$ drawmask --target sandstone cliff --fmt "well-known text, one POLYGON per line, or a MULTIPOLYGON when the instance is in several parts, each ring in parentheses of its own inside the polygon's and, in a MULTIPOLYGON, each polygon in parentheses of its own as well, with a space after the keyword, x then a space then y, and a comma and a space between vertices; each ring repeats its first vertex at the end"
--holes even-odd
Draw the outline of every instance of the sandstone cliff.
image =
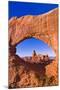
MULTIPOLYGON (((9 37, 9 88, 21 87, 25 87, 40 86, 55 85, 59 84, 58 83, 58 8, 57 8, 45 14, 35 16, 29 15, 23 16, 19 18, 15 17, 11 18, 9 21, 9 33, 8 31, 9 37), (42 40, 49 45, 50 45, 55 52, 56 53, 56 57, 54 61, 51 64, 50 61, 48 65, 47 66, 44 62, 42 65, 38 63, 37 65, 36 61, 34 65, 34 63, 30 63, 21 59, 21 58, 16 55, 16 45, 20 42, 21 42, 26 39, 31 37, 38 38, 36 39, 42 40)), ((33 59, 35 62, 34 58, 33 59)))

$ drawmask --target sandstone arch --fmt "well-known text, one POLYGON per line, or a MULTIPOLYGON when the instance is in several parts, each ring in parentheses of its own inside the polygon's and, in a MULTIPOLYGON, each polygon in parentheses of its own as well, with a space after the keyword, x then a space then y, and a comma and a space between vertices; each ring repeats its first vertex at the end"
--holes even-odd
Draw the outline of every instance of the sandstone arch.
POLYGON ((57 46, 58 40, 57 42, 58 35, 57 37, 58 29, 58 9, 57 8, 45 14, 34 16, 29 15, 23 16, 19 18, 14 17, 9 20, 9 43, 11 39, 11 43, 9 44, 14 45, 15 45, 22 41, 23 40, 27 38, 34 37, 42 40, 50 45, 51 45, 55 52, 56 50, 57 52, 57 46))
POLYGON ((52 47, 56 54, 56 59, 53 63, 48 66, 48 68, 46 68, 47 73, 46 71, 46 73, 50 75, 57 75, 57 70, 58 56, 58 8, 54 9, 44 14, 35 16, 31 15, 28 15, 20 17, 21 18, 14 17, 9 20, 9 33, 8 31, 9 37, 9 48, 15 49, 16 45, 20 42, 28 38, 34 37, 38 39, 42 40, 52 47))

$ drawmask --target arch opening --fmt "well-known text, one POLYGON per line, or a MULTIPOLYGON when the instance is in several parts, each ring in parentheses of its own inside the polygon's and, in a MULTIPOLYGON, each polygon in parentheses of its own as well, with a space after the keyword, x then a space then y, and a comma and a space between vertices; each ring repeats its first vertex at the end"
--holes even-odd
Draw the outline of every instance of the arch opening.
POLYGON ((55 52, 54 51, 51 46, 48 46, 48 44, 41 40, 39 40, 35 38, 28 38, 19 43, 16 47, 16 54, 21 57, 28 57, 32 56, 33 52, 35 51, 37 55, 41 54, 42 55, 47 55, 51 58, 55 58, 56 56, 55 52))

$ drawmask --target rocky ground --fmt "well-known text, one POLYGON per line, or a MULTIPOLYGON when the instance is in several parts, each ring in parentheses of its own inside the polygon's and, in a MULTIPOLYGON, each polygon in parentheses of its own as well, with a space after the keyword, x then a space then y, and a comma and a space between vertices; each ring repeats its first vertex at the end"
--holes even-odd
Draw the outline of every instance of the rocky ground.
POLYGON ((51 63, 54 62, 49 60, 42 62, 44 63, 38 62, 36 59, 36 63, 29 59, 32 59, 32 57, 30 57, 20 58, 20 57, 16 55, 14 56, 13 54, 11 57, 10 55, 9 62, 9 88, 16 88, 31 87, 35 87, 46 86, 57 85, 58 83, 57 76, 50 76, 50 77, 46 75, 46 66, 51 63), (29 60, 27 60, 28 58, 29 60))

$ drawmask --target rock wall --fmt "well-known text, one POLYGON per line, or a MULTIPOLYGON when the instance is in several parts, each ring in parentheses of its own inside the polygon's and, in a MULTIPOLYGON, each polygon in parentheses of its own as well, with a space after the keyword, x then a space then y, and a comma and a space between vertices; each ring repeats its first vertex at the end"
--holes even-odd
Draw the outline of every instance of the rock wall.
POLYGON ((11 45, 15 45, 24 40, 28 38, 34 37, 38 39, 42 40, 48 44, 48 45, 52 46, 52 48, 56 51, 58 39, 57 40, 58 36, 57 37, 58 29, 58 9, 57 8, 45 14, 34 16, 29 15, 23 16, 19 18, 14 17, 9 20, 9 41, 11 45))
MULTIPOLYGON (((49 64, 51 65, 46 66, 46 74, 49 76, 53 76, 51 75, 56 76, 57 76, 58 79, 57 73, 58 75, 58 68, 57 70, 58 66, 57 67, 58 63, 58 8, 57 8, 55 9, 54 9, 44 14, 40 15, 32 16, 33 15, 28 15, 20 17, 21 18, 14 17, 9 20, 9 33, 8 31, 9 37, 9 48, 17 47, 16 46, 17 44, 28 38, 32 38, 32 37, 36 38, 40 40, 42 40, 50 46, 51 46, 53 50, 54 50, 56 54, 56 59, 52 62, 54 63, 49 64)), ((13 53, 15 52, 14 49, 11 49, 13 53)), ((9 49, 9 53, 11 53, 10 51, 9 49)))

